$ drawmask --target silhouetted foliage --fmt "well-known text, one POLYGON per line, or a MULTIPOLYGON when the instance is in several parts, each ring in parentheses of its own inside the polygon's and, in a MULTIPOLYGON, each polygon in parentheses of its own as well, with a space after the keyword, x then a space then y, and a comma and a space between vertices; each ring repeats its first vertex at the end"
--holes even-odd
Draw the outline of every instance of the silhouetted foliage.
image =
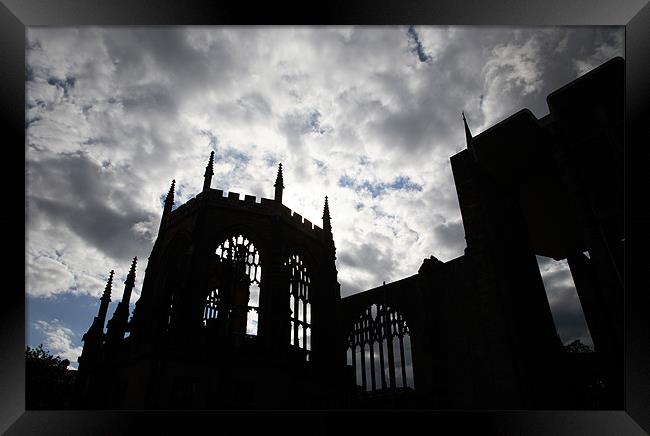
POLYGON ((593 352, 593 349, 589 346, 585 344, 584 344, 578 339, 577 339, 572 342, 566 345, 565 346, 565 351, 571 353, 584 353, 593 352))
POLYGON ((67 408, 72 390, 75 371, 67 369, 70 363, 68 359, 62 359, 58 356, 54 356, 40 344, 37 348, 26 347, 26 410, 43 409, 62 409, 67 408))

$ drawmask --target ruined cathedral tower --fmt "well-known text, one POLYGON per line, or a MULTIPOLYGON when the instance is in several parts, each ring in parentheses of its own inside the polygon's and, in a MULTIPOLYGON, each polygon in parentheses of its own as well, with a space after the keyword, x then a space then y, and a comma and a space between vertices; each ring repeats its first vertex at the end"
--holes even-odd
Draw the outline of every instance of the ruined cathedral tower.
POLYGON ((202 409, 320 409, 594 409, 617 410, 623 406, 623 298, 625 241, 622 180, 624 60, 616 57, 548 96, 549 113, 538 119, 526 108, 473 136, 464 113, 462 119, 467 147, 450 158, 466 243, 463 255, 446 261, 426 257, 415 274, 379 286, 341 298, 328 197, 324 202, 321 229, 283 205, 284 177, 279 164, 273 200, 211 189, 214 153, 206 166, 202 192, 174 210, 174 180, 165 201, 160 226, 143 278, 141 295, 129 320, 129 302, 136 280, 137 259, 133 260, 121 300, 107 324, 113 281, 111 272, 97 314, 85 336, 77 377, 75 408, 202 409), (539 257, 567 262, 595 351, 574 353, 560 341, 538 262, 539 257))
POLYGON ((143 279, 141 296, 129 321, 129 301, 135 281, 136 258, 128 275, 123 298, 104 331, 112 283, 112 273, 101 301, 99 313, 84 337, 84 347, 80 362, 76 399, 78 407, 101 408, 269 408, 340 407, 346 368, 345 349, 337 342, 341 298, 335 263, 335 250, 328 202, 325 198, 322 229, 281 204, 284 184, 281 163, 278 169, 273 200, 229 192, 210 188, 213 172, 214 151, 206 167, 202 192, 173 211, 175 180, 166 197, 159 230, 143 279))

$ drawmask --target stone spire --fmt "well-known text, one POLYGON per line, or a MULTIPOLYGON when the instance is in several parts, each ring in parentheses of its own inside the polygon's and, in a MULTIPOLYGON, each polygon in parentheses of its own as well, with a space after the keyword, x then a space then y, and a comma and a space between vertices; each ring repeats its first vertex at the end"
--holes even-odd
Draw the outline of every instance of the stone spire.
POLYGON ((175 179, 172 182, 170 189, 165 199, 163 211, 159 228, 159 234, 164 229, 165 223, 167 216, 171 211, 174 201, 175 179))
POLYGON ((115 271, 111 270, 104 292, 100 300, 100 306, 97 318, 101 324, 100 323, 102 330, 104 325, 108 309, 109 304, 111 300, 110 298, 112 289, 112 284, 114 272, 115 271))
POLYGON ((112 287, 112 283, 114 272, 115 271, 111 270, 104 292, 100 300, 100 305, 98 315, 94 318, 92 323, 87 332, 82 336, 83 346, 81 355, 78 359, 80 370, 85 369, 87 365, 91 364, 101 358, 101 351, 103 346, 104 334, 104 327, 109 304, 112 287))
POLYGON ((204 177, 203 192, 205 192, 209 190, 210 189, 211 181, 213 174, 214 151, 211 151, 210 158, 205 170, 204 177))
POLYGON ((122 303, 128 306, 130 299, 131 293, 135 283, 136 271, 137 260, 137 256, 133 259, 130 270, 125 281, 125 287, 122 299, 122 303))
POLYGON ((164 210, 163 215, 165 215, 170 212, 174 203, 175 180, 176 179, 173 179, 168 193, 165 200, 164 205, 164 210))
POLYGON ((328 198, 326 195, 325 198, 324 209, 322 218, 323 220, 323 229, 331 233, 332 229, 331 224, 331 220, 328 202, 328 198))
POLYGON ((277 176, 276 179, 274 186, 275 187, 275 191, 274 200, 280 203, 282 203, 282 196, 284 187, 283 182, 282 163, 279 163, 277 176))
POLYGON ((473 146, 473 138, 470 130, 468 126, 467 121, 465 117, 464 112, 462 112, 462 117, 464 124, 465 133, 466 139, 466 144, 467 148, 471 153, 474 159, 475 161, 476 159, 476 153, 473 146))
POLYGON ((124 292, 122 297, 122 301, 118 303, 112 318, 108 323, 107 328, 107 343, 112 347, 115 343, 123 338, 127 329, 129 310, 129 303, 131 295, 135 282, 136 267, 137 261, 137 257, 134 257, 130 270, 126 278, 124 292))

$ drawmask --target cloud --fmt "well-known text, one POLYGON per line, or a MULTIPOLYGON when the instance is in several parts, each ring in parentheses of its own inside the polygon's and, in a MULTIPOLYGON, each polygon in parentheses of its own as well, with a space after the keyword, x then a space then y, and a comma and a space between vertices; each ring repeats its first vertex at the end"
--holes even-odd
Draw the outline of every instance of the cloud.
POLYGON ((50 321, 38 320, 33 323, 33 328, 43 334, 45 338, 43 345, 47 349, 55 356, 59 356, 64 359, 67 359, 71 362, 69 368, 76 368, 78 364, 77 360, 82 351, 82 347, 73 345, 73 340, 79 335, 65 326, 62 322, 55 318, 50 321))
POLYGON ((616 56, 621 56, 623 51, 624 43, 624 35, 622 32, 612 31, 602 35, 598 35, 593 52, 588 56, 586 58, 574 59, 574 69, 575 67, 577 77, 582 75, 608 60, 616 56))
MULTIPOLYGON (((352 274, 352 279, 345 283, 353 290, 359 291, 373 287, 378 286, 382 281, 394 279, 395 272, 398 262, 390 245, 381 250, 374 243, 379 242, 385 237, 383 235, 375 234, 370 237, 369 242, 362 243, 357 246, 350 246, 348 250, 338 255, 338 261, 341 269, 348 269, 352 274)), ((350 291, 346 289, 347 293, 350 291)))
POLYGON ((44 256, 35 256, 30 258, 27 267, 27 275, 31 286, 28 285, 28 289, 32 290, 31 294, 35 296, 50 296, 59 293, 63 293, 74 287, 74 276, 69 267, 57 259, 44 256))
MULTIPOLYGON (((31 162, 29 168, 31 191, 28 197, 30 213, 41 214, 51 220, 71 230, 81 238, 114 259, 127 260, 132 258, 134 253, 143 255, 150 246, 150 238, 138 238, 142 233, 142 227, 153 221, 153 214, 147 213, 134 203, 129 186, 120 186, 119 175, 124 171, 100 165, 83 153, 62 155, 31 162), (138 233, 131 232, 134 226, 141 229, 138 233)), ((151 234, 155 229, 147 229, 151 234)))
POLYGON ((490 125, 510 114, 504 110, 504 100, 509 100, 514 92, 515 98, 522 97, 533 93, 538 94, 543 88, 544 82, 542 78, 543 66, 540 51, 540 43, 536 35, 521 41, 516 40, 498 45, 492 50, 491 55, 483 67, 482 74, 484 78, 484 82, 480 100, 480 106, 483 114, 488 115, 484 121, 486 125, 490 125))
POLYGON ((379 26, 375 27, 317 27, 29 28, 26 36, 27 294, 49 299, 61 294, 100 295, 109 269, 124 277, 134 255, 143 261, 138 270, 144 271, 171 178, 177 181, 176 207, 200 192, 209 152, 215 150, 215 172, 211 187, 271 198, 278 162, 283 163, 285 185, 284 204, 319 225, 325 195, 329 196, 340 280, 345 295, 416 273, 423 259, 433 255, 447 261, 463 254, 464 239, 449 157, 465 146, 461 110, 465 110, 474 135, 525 106, 541 117, 546 110, 545 95, 572 80, 585 66, 622 53, 622 28, 512 28, 379 26))
POLYGON ((433 228, 433 232, 437 242, 444 247, 453 247, 457 252, 465 248, 464 236, 464 228, 461 220, 442 223, 433 228))

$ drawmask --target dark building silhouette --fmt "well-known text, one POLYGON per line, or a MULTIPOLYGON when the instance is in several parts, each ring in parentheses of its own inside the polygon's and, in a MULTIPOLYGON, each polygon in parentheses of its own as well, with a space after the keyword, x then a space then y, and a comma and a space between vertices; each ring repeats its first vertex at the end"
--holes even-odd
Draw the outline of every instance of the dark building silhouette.
POLYGON ((548 96, 549 114, 540 119, 523 109, 473 138, 463 113, 467 148, 450 158, 468 246, 464 255, 444 263, 431 255, 415 275, 341 299, 329 206, 325 197, 322 229, 281 204, 284 185, 281 163, 276 177, 274 199, 257 198, 210 188, 214 154, 210 156, 202 192, 173 211, 174 181, 166 198, 159 231, 144 276, 141 296, 129 321, 129 300, 135 281, 137 258, 132 262, 123 297, 104 331, 112 286, 112 271, 97 316, 86 334, 77 377, 76 408, 314 408, 569 409, 622 408, 623 195, 623 58, 615 58, 548 96), (568 261, 595 348, 594 353, 567 353, 558 337, 535 255, 568 261))

